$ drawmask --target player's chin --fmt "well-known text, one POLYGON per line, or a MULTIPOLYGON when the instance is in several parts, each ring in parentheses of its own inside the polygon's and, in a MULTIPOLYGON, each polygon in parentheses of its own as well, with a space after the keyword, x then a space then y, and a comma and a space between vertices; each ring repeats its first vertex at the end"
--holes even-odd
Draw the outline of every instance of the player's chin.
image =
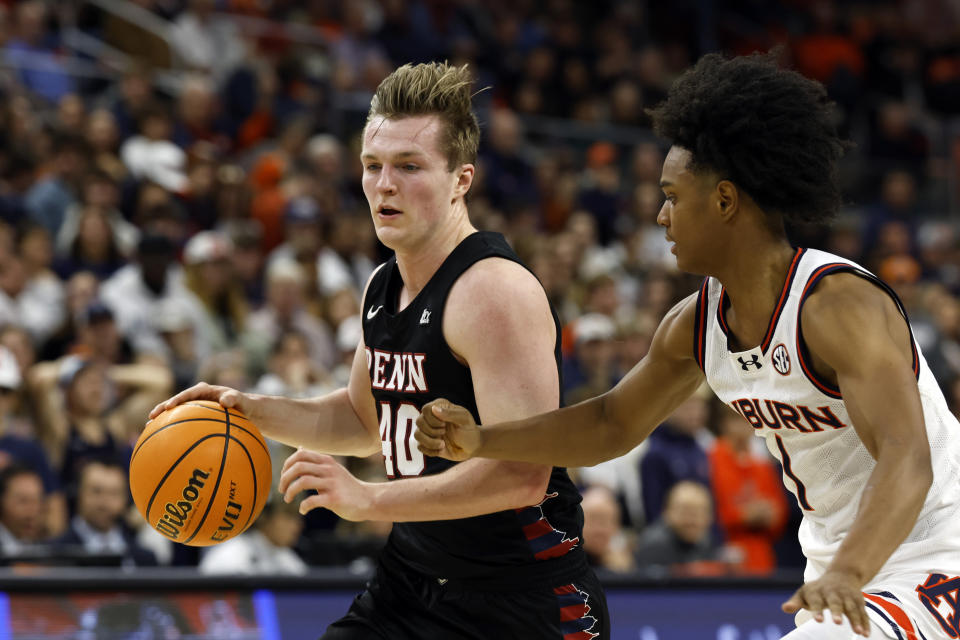
POLYGON ((402 245, 403 235, 400 230, 388 225, 375 224, 375 230, 378 240, 388 248, 394 250, 395 250, 402 245))

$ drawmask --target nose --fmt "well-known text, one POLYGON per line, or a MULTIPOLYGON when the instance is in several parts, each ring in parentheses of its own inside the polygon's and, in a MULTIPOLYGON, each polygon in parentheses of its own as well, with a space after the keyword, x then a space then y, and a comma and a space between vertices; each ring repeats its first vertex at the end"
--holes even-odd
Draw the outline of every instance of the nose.
POLYGON ((657 215, 656 221, 659 226, 669 227, 669 210, 670 202, 669 200, 665 200, 660 209, 657 215))
POLYGON ((393 169, 388 165, 384 164, 381 169, 378 178, 376 186, 378 191, 382 193, 391 194, 396 193, 396 184, 393 175, 393 169))

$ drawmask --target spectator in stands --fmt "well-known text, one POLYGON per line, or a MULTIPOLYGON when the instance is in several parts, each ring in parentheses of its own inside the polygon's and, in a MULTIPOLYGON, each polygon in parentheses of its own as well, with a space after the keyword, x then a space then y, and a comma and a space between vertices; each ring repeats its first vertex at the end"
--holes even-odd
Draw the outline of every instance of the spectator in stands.
POLYGON ((82 138, 65 135, 59 135, 54 138, 50 160, 45 175, 33 184, 24 197, 24 205, 28 212, 31 220, 45 227, 54 238, 65 218, 67 209, 77 201, 82 178, 88 168, 89 149, 82 138))
POLYGON ((44 495, 42 478, 35 470, 23 465, 15 463, 0 471, 0 557, 12 557, 36 554, 44 549, 45 534, 44 529, 44 495))
POLYGON ((645 515, 649 523, 660 517, 671 488, 680 481, 691 480, 709 487, 710 473, 706 450, 699 440, 705 436, 708 413, 706 401, 702 396, 695 394, 682 404, 667 421, 659 426, 649 437, 649 447, 641 462, 641 482, 645 515))
POLYGON ((371 259, 372 229, 366 217, 348 214, 335 215, 330 221, 325 244, 319 250, 317 260, 317 279, 321 295, 329 296, 345 289, 361 292, 376 266, 371 259))
POLYGON ((228 17, 215 14, 216 0, 189 0, 187 9, 175 19, 171 32, 171 42, 174 52, 188 67, 201 71, 211 73, 219 81, 225 78, 246 56, 245 45, 236 28, 234 21, 228 17))
POLYGON ((62 322, 63 318, 64 295, 62 283, 44 271, 28 277, 24 263, 18 252, 0 250, 0 324, 9 324, 21 326, 27 329, 36 344, 41 344, 55 332, 62 322))
POLYGON ((68 209, 64 222, 55 238, 56 251, 59 256, 66 256, 78 233, 79 219, 85 207, 92 207, 102 211, 108 223, 118 253, 127 258, 135 251, 141 232, 136 226, 126 220, 120 210, 120 184, 114 176, 100 168, 93 168, 82 177, 83 183, 81 190, 81 202, 68 209))
MULTIPOLYGON (((265 301, 265 271, 266 257, 262 244, 263 233, 256 221, 244 217, 231 220, 224 226, 234 246, 232 257, 232 269, 243 290, 245 299, 251 309, 261 308, 265 301)), ((218 195, 218 199, 232 200, 234 196, 226 195, 222 190, 218 195)), ((244 197, 239 194, 234 194, 238 197, 244 197)))
MULTIPOLYGON (((348 169, 355 165, 345 163, 346 150, 338 138, 331 134, 322 133, 310 137, 302 147, 303 158, 313 179, 312 193, 322 211, 351 211, 363 208, 351 186, 354 177, 348 169)), ((292 153, 295 149, 292 144, 287 144, 292 153)))
POLYGON ((127 138, 120 148, 120 157, 131 176, 136 179, 152 181, 172 193, 181 193, 185 191, 188 183, 186 173, 187 153, 171 140, 173 125, 171 115, 168 110, 159 104, 153 104, 143 108, 139 115, 138 126, 139 134, 127 138))
POLYGON ((286 330, 280 334, 275 343, 270 358, 268 372, 261 377, 255 388, 256 392, 269 395, 277 395, 294 398, 307 398, 320 396, 335 389, 327 369, 320 367, 312 360, 306 336, 293 330, 286 330))
POLYGON ((218 119, 219 108, 218 99, 213 84, 208 76, 201 74, 194 74, 185 77, 181 83, 176 108, 176 116, 173 129, 172 140, 186 151, 193 152, 199 142, 211 142, 218 151, 226 151, 231 145, 225 134, 224 126, 218 119))
POLYGON ((568 405, 600 394, 609 389, 614 382, 615 364, 614 340, 616 329, 614 322, 607 316, 597 313, 589 313, 578 318, 574 326, 575 350, 573 357, 564 359, 563 366, 564 398, 568 405))
POLYGON ((80 355, 108 366, 133 363, 135 356, 131 344, 118 330, 114 315, 111 309, 98 300, 93 300, 77 318, 75 340, 68 351, 80 355))
MULTIPOLYGON (((78 341, 78 329, 88 310, 99 298, 99 282, 96 276, 90 271, 78 271, 66 281, 65 292, 66 307, 64 320, 59 329, 44 343, 40 356, 40 360, 55 360, 67 354, 78 341)), ((28 369, 34 363, 30 362, 26 367, 28 369)))
MULTIPOLYGON (((165 353, 165 347, 155 328, 155 321, 160 311, 157 307, 166 300, 175 300, 190 314, 191 322, 197 325, 200 321, 201 310, 184 283, 182 270, 176 259, 176 249, 168 236, 148 232, 140 239, 135 260, 122 268, 102 284, 100 296, 103 301, 114 313, 120 330, 125 336, 129 336, 137 353, 165 353)), ((210 347, 201 335, 197 335, 195 347, 198 359, 210 354, 210 347)))
POLYGON ((6 60, 17 69, 20 80, 26 88, 54 104, 74 90, 74 82, 61 60, 55 54, 58 44, 56 36, 47 30, 48 11, 46 3, 41 0, 29 0, 15 5, 16 19, 15 27, 11 33, 16 35, 6 42, 5 51, 6 60))
POLYGON ((231 539, 210 548, 203 554, 199 567, 201 573, 216 574, 304 574, 307 570, 307 565, 293 549, 303 531, 303 519, 297 511, 296 503, 287 504, 278 497, 269 501, 251 529, 231 539))
POLYGON ((20 369, 13 355, 6 347, 0 346, 0 469, 16 464, 24 465, 36 472, 42 478, 45 500, 44 530, 50 535, 57 535, 66 528, 67 514, 66 502, 57 476, 51 467, 45 451, 34 438, 16 432, 10 416, 22 384, 20 369))
MULTIPOLYGON (((11 352, 15 359, 22 377, 31 369, 38 359, 38 353, 30 335, 24 328, 14 325, 7 325, 0 328, 0 344, 11 352)), ((27 438, 37 439, 38 431, 34 416, 33 403, 28 385, 21 385, 20 391, 13 396, 7 417, 9 428, 12 432, 27 438)))
POLYGON ((272 343, 276 342, 284 332, 294 331, 301 335, 308 345, 308 352, 314 367, 329 370, 337 361, 330 328, 319 318, 307 311, 304 300, 304 290, 307 284, 302 265, 291 259, 275 260, 268 268, 266 275, 266 304, 259 310, 251 314, 249 321, 250 331, 266 338, 272 343))
POLYGON ((193 323, 191 310, 182 301, 175 299, 166 299, 157 304, 153 327, 163 342, 163 352, 168 366, 174 377, 174 389, 182 389, 190 386, 196 382, 200 361, 197 349, 196 331, 193 323))
POLYGON ((241 285, 233 273, 230 260, 234 248, 228 236, 218 231, 202 231, 191 237, 184 249, 183 255, 185 274, 184 282, 193 297, 193 305, 201 309, 197 331, 202 337, 210 351, 215 352, 239 346, 254 352, 263 349, 262 345, 267 339, 249 332, 247 327, 249 311, 241 285))
POLYGON ((72 227, 73 237, 68 242, 61 258, 56 265, 57 274, 65 280, 81 270, 91 272, 100 280, 105 280, 126 264, 127 260, 120 250, 110 218, 110 212, 93 204, 70 209, 68 220, 61 229, 61 235, 64 235, 64 230, 72 227))
POLYGON ((892 254, 889 241, 885 242, 884 231, 894 225, 903 230, 904 240, 896 250, 913 254, 916 241, 916 234, 920 219, 917 203, 918 197, 916 180, 909 172, 897 169, 885 173, 882 178, 879 200, 868 208, 865 214, 862 243, 867 263, 875 269, 881 260, 892 254))
POLYGON ((601 486, 593 486, 583 491, 581 506, 584 514, 583 537, 583 546, 592 567, 619 572, 624 572, 633 569, 635 563, 632 546, 622 525, 620 506, 615 496, 608 488, 601 486))
POLYGON ((532 162, 526 156, 527 148, 524 144, 524 135, 521 122, 515 113, 507 109, 496 109, 491 113, 486 147, 479 155, 481 170, 484 174, 483 183, 484 189, 494 207, 510 212, 521 208, 535 205, 539 196, 532 162))
POLYGON ((91 458, 85 462, 79 473, 76 501, 76 512, 66 533, 53 541, 54 545, 72 552, 74 547, 79 547, 93 559, 99 556, 107 563, 112 564, 111 556, 121 556, 124 565, 153 566, 158 564, 154 554, 143 548, 135 541, 133 532, 126 527, 123 518, 129 504, 129 491, 126 469, 119 460, 108 458, 91 458))
POLYGON ((280 259, 293 259, 306 268, 316 269, 316 264, 322 244, 321 229, 321 212, 315 199, 309 196, 301 196, 291 200, 286 207, 283 224, 285 241, 271 252, 268 258, 268 265, 280 259))
POLYGON ((115 181, 119 182, 126 177, 126 169, 118 155, 121 138, 116 117, 109 109, 101 107, 93 110, 88 116, 84 135, 91 151, 94 170, 102 172, 109 176, 115 181))
POLYGON ((120 141, 124 140, 138 133, 143 113, 154 106, 156 97, 152 85, 152 73, 146 64, 134 60, 130 67, 126 69, 118 80, 112 98, 110 110, 115 117, 120 141))
POLYGON ((661 519, 655 522, 642 531, 637 546, 638 550, 636 556, 637 566, 647 568, 656 567, 682 573, 715 573, 718 568, 715 564, 719 558, 719 551, 711 536, 711 527, 713 520, 713 506, 709 489, 698 481, 680 481, 670 489, 661 519))
POLYGON ((54 281, 57 286, 61 284, 52 268, 54 258, 53 245, 50 236, 45 227, 27 222, 20 226, 17 236, 17 247, 22 263, 26 279, 41 281, 54 281))
POLYGON ((54 463, 60 470, 60 479, 65 489, 75 489, 79 470, 87 459, 98 457, 119 457, 128 459, 132 450, 130 445, 139 433, 149 405, 171 390, 172 377, 167 367, 147 362, 124 365, 107 365, 99 360, 72 355, 58 361, 37 363, 31 371, 29 378, 38 406, 41 439, 54 463))
POLYGON ((788 517, 786 498, 780 486, 777 469, 759 440, 753 436, 753 428, 742 417, 725 406, 720 405, 719 434, 709 454, 712 490, 717 512, 718 522, 727 546, 735 551, 731 556, 733 568, 738 571, 755 574, 770 574, 776 567, 774 544, 782 534, 788 517), (755 445, 762 445, 759 452, 755 445))

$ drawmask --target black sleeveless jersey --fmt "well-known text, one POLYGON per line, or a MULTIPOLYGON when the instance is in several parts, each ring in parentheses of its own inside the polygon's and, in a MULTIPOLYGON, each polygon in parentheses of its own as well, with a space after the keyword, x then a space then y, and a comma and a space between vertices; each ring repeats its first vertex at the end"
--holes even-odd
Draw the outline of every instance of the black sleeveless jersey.
MULTIPOLYGON (((384 461, 390 480, 439 473, 458 463, 421 454, 414 438, 415 422, 423 405, 439 396, 466 407, 480 424, 470 370, 455 358, 442 332, 444 306, 454 282, 475 262, 495 256, 522 263, 500 234, 479 231, 463 239, 406 309, 397 311, 402 282, 395 257, 387 261, 372 277, 363 304, 363 332, 373 395, 377 405, 384 461)), ((583 564, 581 497, 564 469, 554 467, 544 500, 539 505, 457 520, 396 523, 384 552, 415 571, 438 578, 481 579, 510 575, 522 581, 524 574, 539 574, 548 568, 560 571, 583 564)), ((558 369, 560 365, 560 326, 554 312, 557 338, 555 353, 558 369)))

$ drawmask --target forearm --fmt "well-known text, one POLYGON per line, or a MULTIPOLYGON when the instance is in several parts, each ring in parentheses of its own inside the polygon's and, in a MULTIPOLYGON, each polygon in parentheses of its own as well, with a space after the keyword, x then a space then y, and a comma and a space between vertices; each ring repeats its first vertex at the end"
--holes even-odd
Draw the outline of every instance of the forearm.
POLYGON ((249 401, 245 403, 248 416, 266 437, 294 446, 334 455, 367 456, 380 450, 379 441, 364 425, 353 408, 346 389, 340 389, 319 398, 299 399, 253 394, 246 394, 249 401))
POLYGON ((481 426, 482 443, 474 455, 480 457, 563 466, 590 466, 626 453, 640 441, 633 442, 627 427, 610 418, 606 407, 609 393, 585 401, 573 406, 519 420, 481 426))
POLYGON ((829 569, 856 575, 864 585, 873 578, 914 527, 927 495, 932 479, 929 460, 926 465, 915 463, 909 458, 879 461, 868 481, 862 496, 857 516, 851 528, 830 565, 829 569))
POLYGON ((543 489, 550 472, 549 467, 474 459, 462 463, 440 474, 368 485, 372 495, 368 519, 396 522, 430 521, 465 518, 529 506, 543 499, 543 489))

